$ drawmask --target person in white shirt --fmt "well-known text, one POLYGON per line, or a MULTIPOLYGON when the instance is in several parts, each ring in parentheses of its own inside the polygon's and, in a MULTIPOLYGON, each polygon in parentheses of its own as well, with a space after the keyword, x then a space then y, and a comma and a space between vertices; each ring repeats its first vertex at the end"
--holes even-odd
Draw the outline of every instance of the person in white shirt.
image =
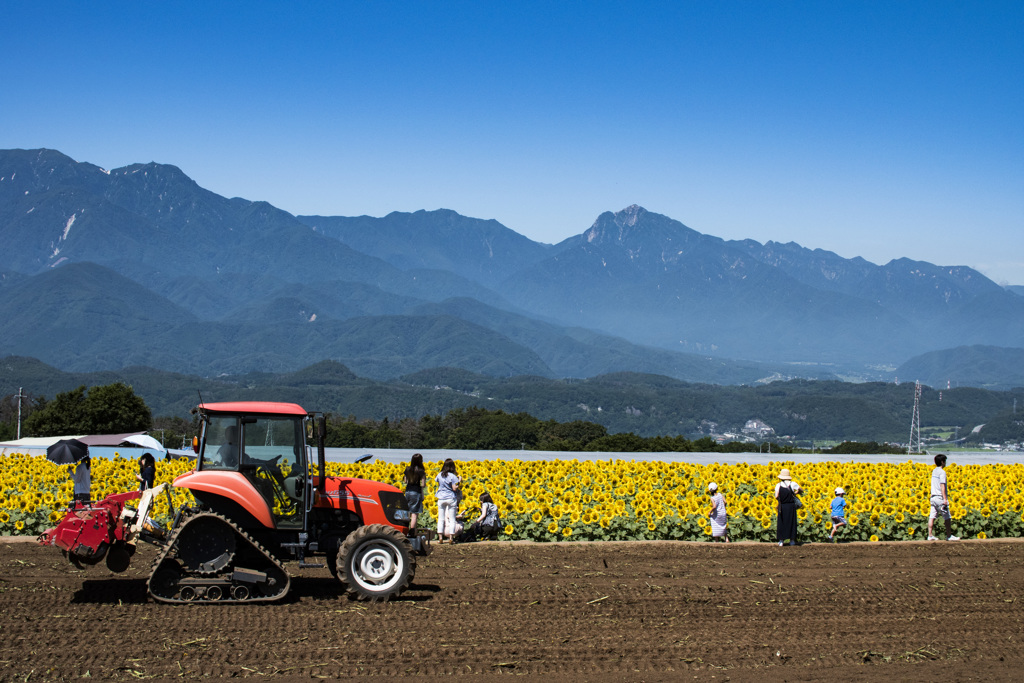
POLYGON ((457 521, 456 517, 458 505, 458 493, 461 481, 457 474, 456 466, 453 460, 448 457, 444 462, 440 472, 435 478, 438 484, 436 499, 438 505, 437 530, 440 544, 446 541, 451 543, 459 532, 456 528, 457 521))
POLYGON ((951 527, 951 515, 949 509, 947 478, 944 469, 947 459, 946 454, 937 454, 934 459, 936 467, 932 470, 931 479, 930 502, 930 513, 928 525, 928 540, 939 540, 933 533, 934 520, 941 515, 944 519, 947 541, 959 541, 959 537, 953 535, 951 527))
POLYGON ((718 486, 716 482, 711 482, 707 488, 708 495, 711 495, 711 505, 709 509, 709 519, 713 541, 724 541, 726 544, 730 542, 727 526, 728 524, 726 501, 723 494, 718 490, 718 486))

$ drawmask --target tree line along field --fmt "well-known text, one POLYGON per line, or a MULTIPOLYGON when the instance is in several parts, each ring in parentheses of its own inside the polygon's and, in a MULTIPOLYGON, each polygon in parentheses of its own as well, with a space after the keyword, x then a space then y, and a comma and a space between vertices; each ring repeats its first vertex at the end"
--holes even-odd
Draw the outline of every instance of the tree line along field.
MULTIPOLYGON (((583 420, 561 423, 552 420, 542 421, 526 413, 515 414, 473 407, 453 410, 442 416, 426 415, 416 420, 408 418, 393 424, 386 417, 379 421, 328 416, 326 441, 328 447, 355 448, 391 448, 493 450, 524 448, 546 451, 639 452, 749 452, 762 447, 752 441, 732 441, 720 443, 708 435, 692 441, 680 435, 644 437, 631 433, 610 434, 603 425, 583 420)), ((25 411, 24 434, 28 436, 60 436, 74 434, 118 433, 151 430, 157 433, 168 443, 186 442, 197 435, 199 425, 196 419, 168 418, 153 419, 151 409, 132 388, 122 383, 87 388, 83 385, 73 390, 60 393, 52 400, 38 399, 25 411)), ((876 443, 844 442, 836 453, 900 453, 902 447, 876 443)), ((768 448, 780 452, 796 452, 793 444, 768 443, 768 448)), ((13 413, 10 396, 1 407, 9 418, 13 413)), ((14 436, 14 424, 3 426, 8 437, 14 436)))
MULTIPOLYGON (((605 426, 585 419, 566 422, 539 419, 527 413, 507 413, 502 409, 457 408, 443 415, 428 415, 391 422, 387 417, 379 420, 329 416, 326 442, 329 447, 494 450, 525 449, 547 451, 636 452, 754 452, 764 448, 777 453, 793 453, 809 450, 847 454, 903 453, 903 445, 871 442, 779 442, 774 433, 759 434, 756 443, 753 437, 723 441, 708 435, 692 439, 682 436, 641 436, 631 432, 610 433, 605 426)), ((149 405, 126 384, 118 383, 88 388, 84 386, 58 394, 53 400, 37 399, 24 411, 24 436, 60 436, 74 434, 119 433, 150 430, 172 446, 189 441, 197 434, 198 421, 181 418, 153 418, 149 405)), ((1014 420, 1010 417, 996 418, 985 434, 1005 440, 1024 439, 1024 421, 1014 420)), ((0 401, 0 421, 13 419, 16 413, 11 395, 0 401)), ((925 436, 956 434, 958 427, 932 427, 923 429, 925 436)), ((15 436, 16 423, 0 424, 0 439, 15 436)), ((718 427, 708 421, 704 426, 711 432, 718 427)), ((970 437, 980 439, 980 433, 970 437)))

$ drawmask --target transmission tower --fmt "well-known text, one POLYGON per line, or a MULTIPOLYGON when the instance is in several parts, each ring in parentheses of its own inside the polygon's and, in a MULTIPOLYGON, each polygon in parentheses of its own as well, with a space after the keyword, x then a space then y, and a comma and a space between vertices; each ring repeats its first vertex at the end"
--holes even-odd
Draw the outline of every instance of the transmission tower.
MULTIPOLYGON (((21 427, 22 421, 21 417, 22 413, 22 400, 26 397, 23 393, 23 388, 19 388, 19 391, 16 397, 18 401, 17 418, 17 434, 16 438, 20 440, 21 438, 21 427)), ((1016 406, 1016 403, 1013 405, 1016 406)))
POLYGON ((915 394, 913 412, 910 431, 910 437, 908 443, 908 455, 915 453, 922 454, 920 430, 920 402, 922 390, 920 380, 915 383, 915 394))

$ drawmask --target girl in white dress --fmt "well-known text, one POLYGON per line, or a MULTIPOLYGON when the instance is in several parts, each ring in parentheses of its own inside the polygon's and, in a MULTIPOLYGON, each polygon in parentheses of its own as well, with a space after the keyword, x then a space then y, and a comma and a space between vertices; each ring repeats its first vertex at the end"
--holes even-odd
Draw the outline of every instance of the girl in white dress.
POLYGON ((719 492, 717 483, 713 482, 708 487, 708 493, 712 496, 709 514, 710 523, 712 531, 712 539, 715 541, 723 541, 728 544, 730 541, 727 531, 727 515, 726 502, 723 494, 719 492))

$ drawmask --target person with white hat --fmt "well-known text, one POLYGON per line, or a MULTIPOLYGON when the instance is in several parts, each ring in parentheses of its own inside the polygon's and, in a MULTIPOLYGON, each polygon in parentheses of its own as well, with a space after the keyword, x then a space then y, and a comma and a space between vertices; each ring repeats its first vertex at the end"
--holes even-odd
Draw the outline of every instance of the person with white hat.
POLYGON ((845 495, 845 490, 841 487, 835 489, 835 497, 831 503, 831 519, 833 524, 830 535, 830 539, 833 543, 837 543, 836 534, 839 529, 847 526, 845 515, 845 508, 846 504, 845 495))
POLYGON ((727 515, 726 502, 724 496, 718 489, 717 483, 713 482, 707 486, 708 494, 712 496, 711 506, 709 512, 709 517, 713 541, 723 540, 726 544, 730 542, 727 530, 727 515))
POLYGON ((789 545, 797 545, 797 500, 795 491, 800 489, 793 481, 788 468, 783 468, 778 476, 780 480, 775 489, 775 496, 778 502, 777 517, 777 528, 776 539, 779 546, 783 545, 788 539, 789 545))
POLYGON ((928 524, 928 541, 939 539, 933 535, 934 520, 939 516, 943 516, 947 541, 960 541, 959 537, 953 535, 951 525, 951 516, 948 497, 947 478, 944 470, 947 460, 947 455, 939 453, 934 458, 935 467, 932 472, 931 478, 930 501, 930 514, 928 524))

